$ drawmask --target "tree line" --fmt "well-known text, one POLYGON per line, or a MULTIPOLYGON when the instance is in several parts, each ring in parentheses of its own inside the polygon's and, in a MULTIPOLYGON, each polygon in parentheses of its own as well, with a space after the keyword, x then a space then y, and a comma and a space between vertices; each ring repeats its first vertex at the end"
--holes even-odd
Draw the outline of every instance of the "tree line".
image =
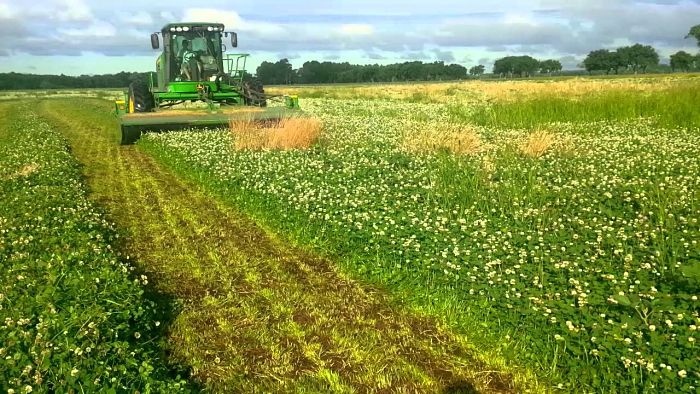
MULTIPOLYGON (((309 84, 348 83, 456 80, 482 76, 486 70, 484 65, 477 65, 468 69, 458 64, 446 64, 441 61, 427 63, 416 61, 385 65, 363 65, 331 62, 307 61, 299 68, 295 70, 287 59, 282 59, 276 62, 263 62, 256 70, 257 77, 265 84, 293 84, 298 83, 309 84)), ((562 70, 561 62, 552 59, 540 61, 528 56, 509 56, 496 61, 494 68, 494 74, 513 76, 531 76, 537 73, 551 74, 562 70)))
POLYGON ((28 74, 11 72, 9 73, 0 73, 0 90, 48 89, 85 88, 125 88, 132 82, 137 80, 146 81, 149 79, 149 72, 138 73, 136 72, 121 72, 114 74, 71 76, 63 75, 46 75, 28 74))
POLYGON ((306 61, 299 69, 294 69, 287 59, 282 59, 276 62, 263 61, 256 71, 256 76, 265 84, 292 84, 296 83, 309 84, 318 84, 364 82, 390 82, 452 80, 463 79, 467 77, 467 70, 464 66, 457 64, 446 64, 441 61, 427 63, 416 61, 385 65, 372 64, 368 65, 359 65, 346 62, 339 63, 327 61, 306 61))
POLYGON ((494 75, 504 77, 506 76, 511 77, 515 76, 524 77, 534 76, 536 73, 551 75, 551 74, 562 70, 562 65, 560 61, 551 59, 540 61, 530 56, 508 56, 494 61, 493 72, 494 75))
MULTIPOLYGON (((621 72, 629 72, 633 73, 646 72, 649 67, 658 66, 660 61, 658 53, 653 47, 637 43, 633 45, 620 47, 615 50, 601 49, 591 51, 584 60, 582 66, 589 72, 603 72, 607 74, 613 73, 617 74, 621 72)), ((690 71, 700 69, 700 54, 694 55, 681 50, 675 53, 670 56, 670 66, 673 71, 690 71)), ((686 38, 695 38, 699 47, 700 45, 700 25, 696 25, 691 28, 686 38)))

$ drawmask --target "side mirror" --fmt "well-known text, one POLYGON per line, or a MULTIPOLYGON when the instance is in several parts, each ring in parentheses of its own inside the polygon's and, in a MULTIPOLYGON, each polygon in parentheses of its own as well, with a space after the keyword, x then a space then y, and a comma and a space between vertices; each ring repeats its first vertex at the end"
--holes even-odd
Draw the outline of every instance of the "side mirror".
POLYGON ((158 34, 156 33, 152 33, 151 36, 151 44, 153 49, 159 49, 159 41, 158 34))
POLYGON ((237 34, 236 32, 232 32, 230 33, 231 37, 231 44, 233 48, 237 47, 237 34))

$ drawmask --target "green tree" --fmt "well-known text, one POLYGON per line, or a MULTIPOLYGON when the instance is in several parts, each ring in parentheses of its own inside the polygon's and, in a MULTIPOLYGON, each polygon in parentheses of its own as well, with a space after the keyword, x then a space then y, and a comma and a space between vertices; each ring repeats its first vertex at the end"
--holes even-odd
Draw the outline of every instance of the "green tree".
POLYGON ((618 48, 617 52, 620 61, 619 65, 628 69, 636 73, 640 71, 644 72, 650 66, 654 66, 659 64, 659 56, 655 49, 648 45, 636 44, 631 46, 618 48))
POLYGON ((589 72, 600 71, 608 74, 612 71, 617 72, 620 62, 620 58, 617 52, 612 52, 606 49, 601 49, 597 50, 591 51, 583 61, 584 68, 589 72))
POLYGON ((294 78, 295 74, 291 65, 288 60, 289 59, 284 58, 275 63, 264 61, 256 70, 256 74, 263 84, 288 84, 294 82, 294 78))
POLYGON ((473 76, 477 77, 484 74, 485 72, 485 66, 483 65, 476 65, 478 66, 474 66, 469 69, 469 74, 473 76))
POLYGON ((539 61, 529 56, 509 56, 497 60, 494 62, 493 73, 497 75, 506 76, 512 76, 517 75, 522 77, 534 75, 539 68, 539 61))
POLYGON ((541 73, 549 74, 555 72, 561 71, 563 67, 560 61, 552 59, 548 59, 548 60, 541 61, 539 64, 539 69, 541 73))
POLYGON ((678 52, 670 56, 670 65, 673 71, 688 71, 693 67, 696 60, 696 57, 684 51, 678 51, 678 52))
POLYGON ((688 34, 686 35, 685 39, 692 37, 696 39, 698 47, 699 45, 700 47, 700 25, 694 25, 696 26, 691 27, 688 34))
POLYGON ((512 75, 513 71, 512 62, 512 57, 506 57, 498 59, 494 62, 492 73, 501 76, 512 75))

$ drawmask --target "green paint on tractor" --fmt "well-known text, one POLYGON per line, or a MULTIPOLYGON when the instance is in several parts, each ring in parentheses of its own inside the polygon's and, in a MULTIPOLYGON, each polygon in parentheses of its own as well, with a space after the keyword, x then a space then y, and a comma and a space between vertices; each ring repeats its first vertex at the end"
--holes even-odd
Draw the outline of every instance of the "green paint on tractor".
POLYGON ((232 48, 237 47, 237 33, 224 31, 224 25, 216 23, 172 23, 164 26, 160 32, 151 34, 152 49, 159 49, 162 37, 163 49, 156 61, 155 81, 152 75, 149 82, 139 81, 131 83, 123 100, 115 101, 115 112, 119 118, 122 135, 121 144, 133 144, 143 132, 201 127, 214 128, 228 125, 231 120, 238 119, 272 121, 297 113, 299 108, 297 96, 284 97, 284 107, 266 108, 271 96, 265 94, 262 84, 256 79, 247 77, 245 70, 248 54, 225 54, 227 48, 223 38, 229 38, 228 42, 232 48), (192 102, 207 103, 197 110, 183 110, 177 106, 192 102))

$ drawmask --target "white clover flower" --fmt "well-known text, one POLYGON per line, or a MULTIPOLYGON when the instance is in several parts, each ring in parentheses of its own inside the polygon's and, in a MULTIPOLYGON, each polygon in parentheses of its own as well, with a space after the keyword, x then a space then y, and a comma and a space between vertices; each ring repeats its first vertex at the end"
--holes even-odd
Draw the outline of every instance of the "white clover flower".
POLYGON ((681 378, 685 378, 687 376, 687 372, 685 370, 682 370, 678 371, 678 376, 681 378))
POLYGON ((654 332, 656 330, 656 326, 654 325, 649 325, 649 327, 648 327, 650 331, 654 332))
POLYGON ((141 335, 139 332, 135 332, 134 335, 135 338, 138 339, 142 336, 141 335))
POLYGON ((80 371, 76 368, 73 368, 70 373, 71 373, 71 376, 76 377, 79 372, 80 371))

